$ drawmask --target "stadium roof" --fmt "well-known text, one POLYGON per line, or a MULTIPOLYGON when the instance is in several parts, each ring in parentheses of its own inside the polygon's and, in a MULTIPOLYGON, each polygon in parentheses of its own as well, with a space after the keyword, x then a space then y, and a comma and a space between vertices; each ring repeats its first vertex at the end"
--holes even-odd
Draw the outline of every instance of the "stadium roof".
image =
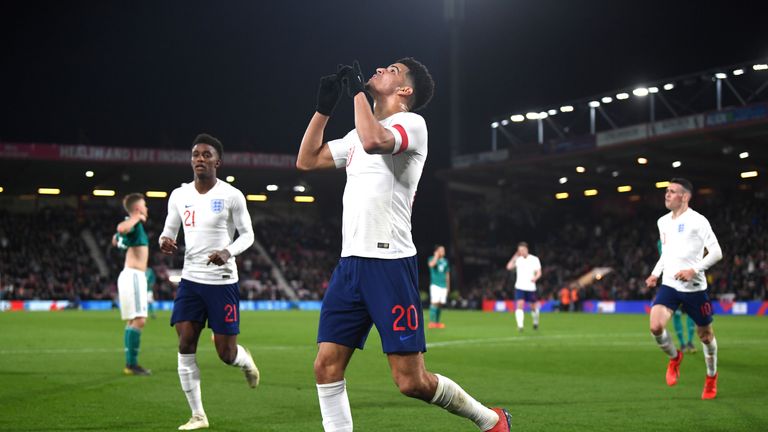
POLYGON ((765 169, 768 164, 768 116, 759 120, 717 128, 696 130, 602 146, 592 144, 590 148, 559 153, 545 153, 542 148, 520 153, 504 151, 503 160, 483 163, 440 171, 437 176, 453 187, 505 188, 523 195, 544 193, 552 199, 557 192, 568 192, 571 197, 582 196, 585 189, 596 189, 601 193, 616 193, 619 186, 631 186, 633 191, 654 190, 658 182, 678 176, 688 178, 698 189, 749 182, 765 186, 768 174, 765 169), (741 173, 758 171, 758 176, 742 179, 741 173), (646 158, 646 164, 639 163, 638 158, 646 158), (583 167, 583 173, 577 172, 577 167, 583 167), (673 167, 674 162, 679 162, 679 167, 673 167))

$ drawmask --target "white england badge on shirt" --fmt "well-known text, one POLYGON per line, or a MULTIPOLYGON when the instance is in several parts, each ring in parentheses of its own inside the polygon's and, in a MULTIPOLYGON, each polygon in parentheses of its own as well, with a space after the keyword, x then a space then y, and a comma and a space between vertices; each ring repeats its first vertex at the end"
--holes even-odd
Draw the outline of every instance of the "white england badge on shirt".
POLYGON ((224 208, 224 200, 222 199, 212 199, 211 202, 211 209, 215 214, 221 213, 224 208))

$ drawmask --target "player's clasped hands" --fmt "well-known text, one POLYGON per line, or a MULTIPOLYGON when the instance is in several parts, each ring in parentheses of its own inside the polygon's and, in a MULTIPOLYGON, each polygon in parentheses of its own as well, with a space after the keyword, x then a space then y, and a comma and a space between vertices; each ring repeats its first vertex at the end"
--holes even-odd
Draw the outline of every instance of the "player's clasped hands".
POLYGON ((208 256, 209 261, 208 261, 207 265, 212 263, 220 266, 225 264, 231 256, 230 252, 225 249, 214 252, 208 256))
POLYGON ((161 252, 167 255, 171 255, 177 251, 178 247, 175 240, 168 237, 160 237, 160 248, 161 252))

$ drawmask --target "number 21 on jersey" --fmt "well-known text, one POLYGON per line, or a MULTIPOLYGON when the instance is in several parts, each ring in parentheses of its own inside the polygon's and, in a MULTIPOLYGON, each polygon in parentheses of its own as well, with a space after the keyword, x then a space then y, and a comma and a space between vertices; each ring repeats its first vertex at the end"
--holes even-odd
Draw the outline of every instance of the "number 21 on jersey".
POLYGON ((188 227, 194 227, 195 225, 195 212, 194 210, 190 211, 185 209, 184 214, 184 225, 188 227))

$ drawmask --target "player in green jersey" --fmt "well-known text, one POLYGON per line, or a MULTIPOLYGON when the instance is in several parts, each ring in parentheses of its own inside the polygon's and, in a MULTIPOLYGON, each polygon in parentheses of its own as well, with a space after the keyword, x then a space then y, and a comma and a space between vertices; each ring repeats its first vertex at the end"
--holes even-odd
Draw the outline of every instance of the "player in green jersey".
POLYGON ((427 328, 445 328, 445 324, 440 321, 441 317, 441 310, 447 301, 448 296, 450 289, 450 267, 448 261, 445 257, 445 248, 441 245, 437 245, 432 256, 428 259, 428 264, 430 271, 430 322, 427 328))
POLYGON ((148 259, 148 237, 144 229, 143 223, 147 221, 148 211, 144 197, 141 193, 133 193, 124 197, 123 206, 128 215, 125 219, 117 225, 117 232, 113 237, 113 244, 117 247, 126 251, 124 268, 118 277, 118 288, 121 316, 127 323, 124 334, 124 339, 126 362, 124 373, 128 375, 150 375, 151 371, 139 366, 138 361, 141 333, 146 321, 148 292, 146 275, 148 259))

